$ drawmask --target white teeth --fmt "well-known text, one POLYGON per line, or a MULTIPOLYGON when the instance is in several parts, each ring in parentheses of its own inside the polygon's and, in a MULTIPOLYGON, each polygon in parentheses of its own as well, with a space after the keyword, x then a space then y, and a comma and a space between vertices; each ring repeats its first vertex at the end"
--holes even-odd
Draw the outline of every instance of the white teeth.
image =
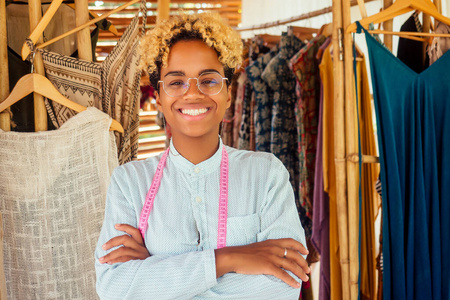
POLYGON ((207 112, 208 110, 207 108, 203 108, 201 109, 181 109, 181 111, 182 113, 187 115, 196 116, 207 112))

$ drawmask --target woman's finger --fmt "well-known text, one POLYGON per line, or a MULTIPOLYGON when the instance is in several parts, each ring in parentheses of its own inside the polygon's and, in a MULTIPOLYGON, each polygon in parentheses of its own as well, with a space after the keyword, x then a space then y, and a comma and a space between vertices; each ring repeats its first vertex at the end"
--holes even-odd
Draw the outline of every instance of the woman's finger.
POLYGON ((307 261, 306 260, 302 255, 300 255, 298 251, 293 249, 285 248, 286 250, 286 256, 283 258, 289 259, 295 261, 297 265, 301 267, 305 273, 309 274, 310 272, 311 271, 307 261))
POLYGON ((130 248, 126 247, 121 247, 119 248, 114 250, 99 259, 100 263, 108 263, 112 261, 116 261, 118 258, 123 257, 131 257, 134 259, 144 259, 149 256, 145 254, 147 253, 140 252, 130 248))
POLYGON ((282 258, 277 261, 279 267, 291 272, 301 279, 303 281, 308 281, 309 279, 305 271, 296 261, 286 258, 282 258))
POLYGON ((126 224, 116 224, 115 227, 116 229, 127 233, 128 234, 135 240, 140 244, 144 244, 140 231, 136 228, 130 225, 126 224))
POLYGON ((300 288, 300 286, 301 286, 299 282, 291 276, 285 271, 278 266, 274 265, 272 266, 270 274, 266 274, 268 275, 272 275, 278 278, 283 281, 287 284, 294 288, 300 288))

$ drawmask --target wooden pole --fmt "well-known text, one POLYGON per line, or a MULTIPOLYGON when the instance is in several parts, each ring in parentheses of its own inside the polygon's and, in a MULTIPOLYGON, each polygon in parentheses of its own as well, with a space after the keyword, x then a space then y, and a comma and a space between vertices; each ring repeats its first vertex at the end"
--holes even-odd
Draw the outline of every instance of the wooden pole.
POLYGON ((169 19, 170 15, 170 0, 158 0, 157 11, 157 24, 163 20, 169 19))
MULTIPOLYGON (((6 15, 6 6, 5 1, 0 1, 0 102, 7 98, 9 91, 8 52, 7 54, 7 38, 6 15)), ((10 131, 10 117, 9 110, 0 113, 0 129, 6 131, 10 131)), ((0 281, 2 280, 3 270, 3 265, 2 263, 0 273, 0 281)), ((1 294, 3 287, 0 287, 0 297, 3 298, 1 294)))
MULTIPOLYGON (((392 52, 393 47, 392 46, 392 39, 393 41, 392 35, 384 35, 384 36, 383 40, 386 47, 392 52)), ((383 23, 383 29, 387 31, 393 31, 393 21, 392 19, 383 23)), ((393 4, 393 0, 383 0, 383 8, 385 9, 393 4)))
POLYGON ((350 299, 348 238, 348 219, 346 189, 346 175, 345 130, 344 123, 345 119, 344 108, 344 85, 343 81, 344 75, 344 69, 342 47, 342 36, 343 32, 342 13, 342 2, 347 0, 332 0, 333 22, 333 28, 332 41, 333 45, 334 91, 335 95, 334 112, 334 134, 335 156, 336 182, 336 196, 338 220, 339 251, 340 255, 342 290, 342 299, 346 300, 350 299))
MULTIPOLYGON (((45 131, 48 129, 47 118, 47 113, 43 97, 37 93, 33 93, 34 101, 34 109, 35 127, 35 131, 45 131)), ((29 0, 28 3, 29 12, 30 28, 30 32, 32 32, 39 22, 42 17, 41 2, 40 0, 29 0)), ((44 66, 40 52, 36 52, 33 62, 35 72, 44 76, 45 76, 44 66)), ((42 43, 43 40, 41 35, 37 43, 42 43)))
MULTIPOLYGON (((349 252, 350 264, 349 268, 350 284, 350 300, 358 300, 359 288, 358 284, 359 278, 359 204, 359 165, 347 159, 347 184, 348 214, 349 252)), ((353 60, 353 39, 351 33, 344 33, 344 42, 345 100, 345 133, 346 153, 358 153, 357 109, 356 108, 354 88, 355 86, 353 60)), ((347 28, 351 23, 351 15, 349 1, 343 0, 342 8, 343 22, 343 28, 347 28)))
POLYGON ((441 0, 435 0, 433 1, 439 13, 442 14, 442 4, 441 0))
MULTIPOLYGON (((92 61, 93 57, 92 56, 92 50, 90 33, 90 29, 87 27, 77 32, 78 57, 85 60, 92 61)), ((75 0, 75 14, 76 18, 75 22, 77 26, 83 25, 89 21, 88 0, 75 0)))
MULTIPOLYGON (((0 1, 0 102, 7 98, 9 91, 9 80, 7 46, 7 36, 6 13, 6 6, 5 1, 0 1)), ((0 211, 0 300, 7 300, 7 293, 6 280, 4 271, 3 250, 3 228, 2 215, 0 211)), ((0 129, 6 131, 10 131, 10 120, 9 109, 0 114, 0 129)))

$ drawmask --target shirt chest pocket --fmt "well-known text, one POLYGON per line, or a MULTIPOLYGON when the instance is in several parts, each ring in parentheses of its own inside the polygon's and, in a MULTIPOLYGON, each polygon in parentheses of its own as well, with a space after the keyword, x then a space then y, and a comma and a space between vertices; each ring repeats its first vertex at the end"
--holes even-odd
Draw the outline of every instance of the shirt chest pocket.
POLYGON ((256 213, 251 215, 235 217, 229 217, 227 220, 227 246, 234 246, 245 245, 256 242, 257 235, 260 230, 260 222, 259 217, 256 213))

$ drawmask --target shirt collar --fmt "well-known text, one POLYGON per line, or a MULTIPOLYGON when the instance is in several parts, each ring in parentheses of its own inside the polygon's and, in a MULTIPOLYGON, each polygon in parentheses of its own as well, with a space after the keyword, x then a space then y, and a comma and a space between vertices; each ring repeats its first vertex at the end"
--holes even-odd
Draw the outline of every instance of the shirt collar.
POLYGON ((219 168, 221 163, 222 155, 223 143, 221 138, 219 136, 219 145, 218 149, 211 157, 206 160, 201 162, 198 164, 194 164, 185 158, 178 152, 173 144, 172 138, 170 141, 170 149, 168 159, 171 163, 173 163, 176 168, 184 172, 196 174, 207 174, 212 172, 219 168))

